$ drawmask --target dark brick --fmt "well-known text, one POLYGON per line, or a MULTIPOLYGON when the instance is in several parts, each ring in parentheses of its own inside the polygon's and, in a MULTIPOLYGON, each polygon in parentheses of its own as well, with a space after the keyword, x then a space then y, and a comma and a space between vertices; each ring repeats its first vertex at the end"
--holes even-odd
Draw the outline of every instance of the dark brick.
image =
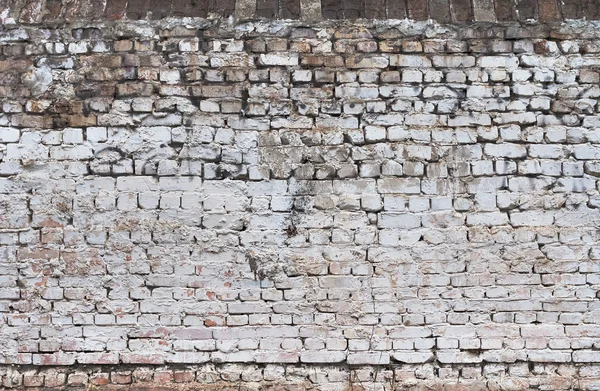
POLYGON ((146 18, 149 4, 149 0, 129 0, 127 4, 127 8, 126 12, 127 14, 127 18, 134 20, 144 19, 146 18))
POLYGON ((170 13, 171 4, 170 0, 165 1, 157 0, 149 0, 149 5, 148 9, 150 18, 156 20, 161 19, 169 15, 170 13))
POLYGON ((342 2, 343 6, 343 15, 344 19, 348 19, 352 20, 364 17, 364 8, 362 0, 345 0, 342 2))
POLYGON ((213 13, 227 17, 233 14, 235 10, 235 0, 208 0, 208 12, 213 13))
POLYGON ((558 5, 557 0, 538 0, 539 13, 539 17, 540 21, 545 22, 551 22, 561 20, 560 10, 558 5))
POLYGON ((74 2, 69 2, 65 4, 63 4, 63 12, 64 18, 67 22, 72 20, 79 19, 80 17, 81 10, 80 3, 79 1, 72 1, 74 2))
POLYGON ((454 22, 458 22, 473 21, 473 10, 471 5, 470 0, 451 0, 452 4, 452 19, 454 22))
POLYGON ((171 7, 171 15, 175 17, 189 16, 190 17, 207 17, 207 5, 206 1, 202 0, 172 0, 171 7))
POLYGON ((429 12, 430 18, 439 22, 444 23, 448 23, 451 21, 450 14, 450 0, 429 0, 429 12))
POLYGON ((387 0, 387 6, 388 18, 403 19, 407 17, 405 0, 387 0))
POLYGON ((300 0, 281 0, 279 3, 281 7, 279 12, 280 18, 287 19, 296 19, 300 18, 300 0))
POLYGON ((102 1, 93 1, 89 3, 89 6, 82 8, 79 14, 83 19, 88 20, 99 20, 103 19, 104 15, 105 7, 105 3, 102 1))
POLYGON ((45 22, 46 21, 52 21, 57 19, 60 17, 62 9, 62 1, 58 0, 47 0, 46 3, 46 13, 44 17, 45 22))
POLYGON ((498 21, 511 21, 515 20, 515 17, 513 4, 513 0, 495 0, 495 9, 496 17, 498 21))
POLYGON ((407 0, 407 4, 408 18, 416 20, 427 20, 429 16, 428 7, 427 1, 419 0, 407 0))
POLYGON ((277 17, 279 13, 278 4, 278 0, 257 0, 257 4, 256 13, 257 17, 263 17, 269 19, 273 19, 277 17))
POLYGON ((105 12, 106 18, 109 20, 118 20, 123 19, 126 10, 127 2, 126 0, 107 0, 105 12))
POLYGON ((537 16, 537 4, 536 0, 520 0, 515 7, 517 15, 519 21, 525 21, 529 19, 535 19, 537 16))
POLYGON ((587 20, 599 20, 600 18, 600 2, 597 0, 587 0, 584 4, 584 14, 587 20))
POLYGON ((343 8, 342 3, 338 0, 322 0, 321 3, 322 10, 322 14, 324 19, 343 19, 343 8))
POLYGON ((364 17, 371 19, 383 19, 387 18, 386 5, 386 0, 365 0, 365 8, 364 17))
POLYGON ((580 19, 583 13, 583 8, 581 0, 562 0, 562 14, 565 19, 580 19))

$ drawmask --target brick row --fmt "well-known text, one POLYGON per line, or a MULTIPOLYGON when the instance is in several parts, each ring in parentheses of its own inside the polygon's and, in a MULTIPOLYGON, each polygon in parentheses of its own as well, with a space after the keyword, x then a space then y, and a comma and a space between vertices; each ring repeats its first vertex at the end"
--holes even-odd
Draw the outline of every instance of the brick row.
MULTIPOLYGON (((596 0, 502 0, 399 0, 313 0, 321 3, 322 19, 403 19, 426 20, 431 19, 443 23, 461 23, 475 21, 497 21, 501 22, 538 20, 542 22, 556 22, 569 19, 579 19, 596 20, 600 19, 600 3, 596 0)), ((15 0, 5 0, 9 14, 14 20, 24 23, 37 23, 66 20, 135 20, 146 19, 153 20, 168 17, 206 17, 210 15, 228 17, 234 14, 237 0, 110 0, 93 2, 84 4, 81 0, 72 1, 62 0, 27 0, 23 2, 15 0)), ((297 19, 301 17, 301 0, 257 0, 255 9, 250 17, 269 19, 297 19)))

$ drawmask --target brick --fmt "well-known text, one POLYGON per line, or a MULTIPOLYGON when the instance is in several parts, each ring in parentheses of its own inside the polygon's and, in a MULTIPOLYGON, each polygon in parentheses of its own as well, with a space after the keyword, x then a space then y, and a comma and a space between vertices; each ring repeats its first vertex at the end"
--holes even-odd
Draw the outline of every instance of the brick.
POLYGON ((441 23, 448 23, 451 21, 450 4, 450 0, 429 0, 429 15, 432 19, 437 21, 441 23))

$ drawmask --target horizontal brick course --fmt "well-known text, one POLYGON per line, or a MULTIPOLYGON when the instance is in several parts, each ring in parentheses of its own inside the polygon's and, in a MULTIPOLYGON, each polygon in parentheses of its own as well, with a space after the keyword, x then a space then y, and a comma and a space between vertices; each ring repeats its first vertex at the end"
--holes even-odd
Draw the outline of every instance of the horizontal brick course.
POLYGON ((210 15, 225 17, 235 15, 244 19, 260 18, 271 19, 292 19, 307 18, 312 19, 316 16, 323 19, 402 19, 406 18, 419 21, 432 20, 443 23, 451 22, 462 23, 475 21, 490 22, 526 21, 535 20, 554 23, 571 19, 599 20, 600 16, 600 7, 595 0, 521 0, 516 3, 512 0, 349 0, 345 1, 323 0, 257 0, 247 3, 247 0, 206 0, 202 1, 182 0, 169 0, 165 1, 151 0, 110 0, 83 5, 80 0, 69 2, 65 0, 29 0, 25 2, 14 0, 7 0, 8 15, 14 20, 24 23, 83 20, 132 20, 147 19, 154 20, 169 17, 206 17, 210 15), (245 11, 236 14, 236 8, 245 11))

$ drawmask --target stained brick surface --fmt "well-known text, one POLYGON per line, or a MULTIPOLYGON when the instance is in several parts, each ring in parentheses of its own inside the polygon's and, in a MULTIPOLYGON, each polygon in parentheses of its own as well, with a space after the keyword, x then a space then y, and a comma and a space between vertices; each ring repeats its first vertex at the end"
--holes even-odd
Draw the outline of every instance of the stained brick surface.
MULTIPOLYGON (((600 4, 595 0, 499 0, 350 0, 343 1, 327 0, 256 0, 256 9, 251 9, 245 18, 284 19, 297 19, 301 17, 301 2, 305 1, 308 7, 312 7, 316 4, 323 19, 399 19, 408 18, 420 21, 430 19, 444 23, 450 22, 463 23, 474 21, 496 21, 505 22, 514 21, 529 22, 537 20, 545 23, 573 19, 600 20, 600 4), (483 10, 490 8, 491 13, 487 13, 483 10)), ((208 15, 228 17, 234 13, 237 0, 167 0, 163 1, 155 0, 110 0, 86 3, 81 0, 68 1, 64 0, 23 0, 6 0, 9 16, 24 23, 37 23, 41 21, 87 20, 158 19, 170 16, 179 17, 204 17, 208 15)))

